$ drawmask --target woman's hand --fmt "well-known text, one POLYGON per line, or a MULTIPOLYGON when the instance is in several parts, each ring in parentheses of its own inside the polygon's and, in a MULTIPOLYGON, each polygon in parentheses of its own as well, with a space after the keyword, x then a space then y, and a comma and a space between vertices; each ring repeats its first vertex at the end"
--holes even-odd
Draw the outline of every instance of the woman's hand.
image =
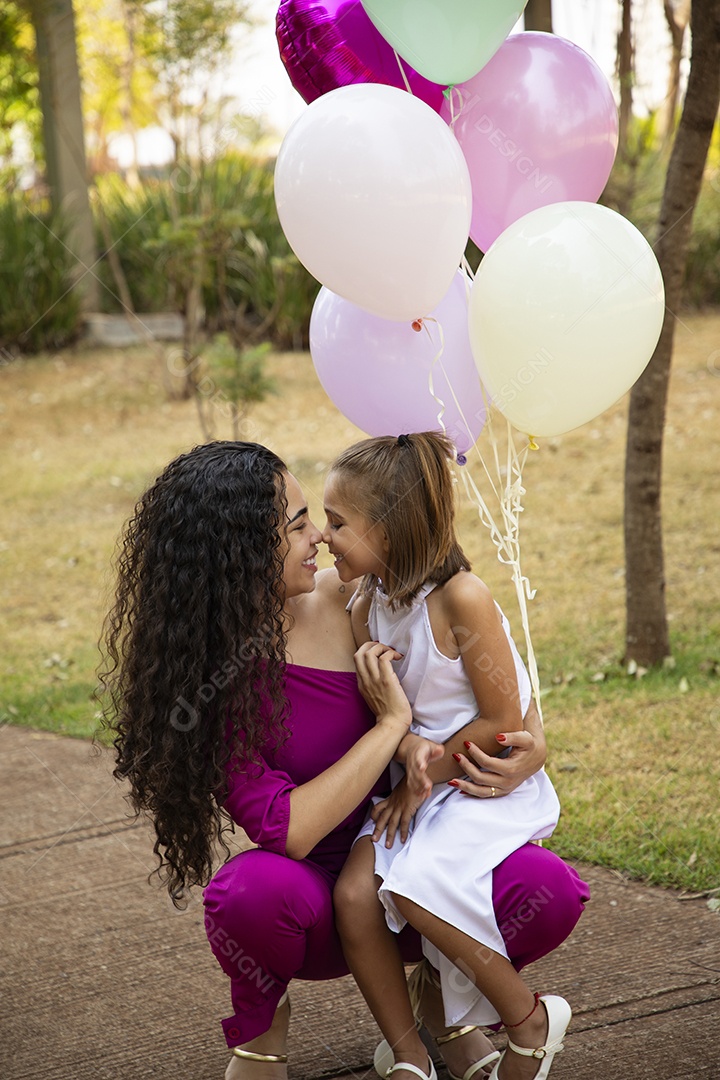
POLYGON ((432 785, 427 789, 423 786, 422 790, 411 791, 408 782, 408 777, 404 776, 398 783, 388 798, 375 804, 370 815, 375 824, 375 829, 372 835, 373 842, 378 842, 386 831, 385 847, 391 848, 399 827, 401 840, 404 844, 408 835, 411 820, 430 792, 432 785))
POLYGON ((465 794, 477 797, 495 797, 509 794, 544 765, 547 751, 544 733, 535 704, 531 702, 524 720, 525 730, 505 733, 496 737, 501 746, 512 746, 510 754, 505 759, 487 755, 471 742, 467 753, 458 755, 459 763, 470 779, 458 779, 452 784, 465 794))
POLYGON ((392 648, 377 642, 367 642, 360 646, 354 657, 360 691, 372 712, 376 715, 377 723, 391 723, 402 727, 404 733, 410 725, 412 716, 410 704, 392 667, 392 661, 401 659, 402 655, 392 648))

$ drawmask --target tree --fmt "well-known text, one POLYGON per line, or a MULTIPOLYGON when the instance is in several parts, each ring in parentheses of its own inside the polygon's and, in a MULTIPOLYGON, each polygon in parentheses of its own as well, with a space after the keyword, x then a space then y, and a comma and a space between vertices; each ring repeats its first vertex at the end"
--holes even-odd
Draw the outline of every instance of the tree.
POLYGON ((203 119, 208 100, 208 82, 228 59, 232 44, 232 30, 238 23, 253 24, 249 14, 249 3, 238 0, 140 0, 143 22, 138 37, 139 45, 148 61, 152 64, 158 80, 169 133, 175 145, 177 160, 189 158, 189 135, 186 120, 193 110, 191 104, 193 97, 199 102, 195 140, 201 151, 203 119))
POLYGON ((680 302, 694 207, 697 201, 720 100, 720 0, 693 0, 691 14, 692 48, 690 71, 683 110, 668 166, 658 224, 658 238, 654 246, 665 282, 666 308, 661 335, 651 361, 631 391, 627 438, 625 473, 626 657, 645 667, 658 664, 670 653, 666 606, 661 507, 662 445, 676 316, 680 302))
POLYGON ((67 243, 77 261, 76 284, 85 311, 98 310, 99 289, 96 277, 87 271, 96 261, 95 236, 89 201, 79 74, 78 70, 74 14, 72 0, 27 0, 35 30, 47 177, 54 209, 63 213, 68 223, 67 243))
POLYGON ((632 33, 632 0, 621 0, 621 26, 617 39, 617 72, 620 94, 618 138, 618 157, 624 161, 628 156, 628 142, 630 122, 632 115, 633 85, 634 77, 634 47, 632 33))
POLYGON ((134 0, 75 0, 79 59, 83 91, 84 114, 92 172, 103 172, 112 167, 108 151, 108 141, 113 134, 121 133, 129 137, 134 151, 132 163, 126 172, 126 178, 131 184, 137 181, 136 131, 156 121, 156 77, 138 47, 138 37, 142 13, 134 0))
POLYGON ((528 0, 524 12, 524 25, 526 31, 539 31, 553 33, 552 18, 552 0, 528 0))
POLYGON ((669 68, 667 93, 658 115, 658 133, 664 142, 668 141, 673 132, 679 95, 680 79, 680 70, 685 34, 690 16, 691 0, 664 0, 664 11, 672 41, 672 47, 669 68))
POLYGON ((37 145, 40 141, 41 114, 39 104, 33 30, 27 14, 13 0, 8 0, 0 11, 0 162, 8 166, 7 180, 13 184, 13 149, 14 135, 21 125, 32 142, 37 145))

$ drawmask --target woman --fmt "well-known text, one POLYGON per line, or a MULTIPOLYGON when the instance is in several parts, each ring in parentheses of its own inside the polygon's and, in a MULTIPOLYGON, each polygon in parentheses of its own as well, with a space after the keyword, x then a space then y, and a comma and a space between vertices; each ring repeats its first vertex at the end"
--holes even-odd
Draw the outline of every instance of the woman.
MULTIPOLYGON (((236 856, 219 869, 205 891, 207 932, 218 960, 230 978, 233 1015, 222 1023, 233 1052, 226 1080, 255 1076, 283 1080, 289 1007, 284 993, 291 978, 322 979, 348 974, 333 919, 332 889, 365 813, 370 796, 388 791, 386 769, 409 725, 411 712, 390 667, 393 651, 372 643, 361 650, 355 677, 351 626, 345 608, 349 595, 332 570, 316 576, 315 558, 322 535, 310 520, 300 487, 277 456, 255 443, 219 442, 200 446, 174 460, 141 499, 125 533, 119 561, 119 585, 105 635, 108 664, 103 676, 111 697, 104 722, 115 733, 116 776, 129 779, 133 804, 154 820, 159 868, 176 903, 191 885, 208 883, 230 817, 260 846, 236 856)), ((544 955, 565 939, 579 917, 587 891, 575 874, 550 852, 533 847, 536 874, 513 872, 512 856, 495 871, 493 903, 513 961, 518 967, 544 955), (514 916, 544 886, 554 897, 527 925, 514 916)), ((504 793, 536 771, 545 760, 542 738, 511 734, 518 748, 506 762, 475 755, 493 773, 474 774, 480 785, 462 781, 463 790, 476 794, 504 793)), ((481 1057, 480 1032, 468 1032, 442 1045, 452 1072, 462 1076, 464 1061, 481 1057)), ((436 993, 430 980, 422 1006, 434 1034, 444 1036, 436 993)), ((419 937, 403 931, 402 953, 409 962, 421 958, 419 937)))

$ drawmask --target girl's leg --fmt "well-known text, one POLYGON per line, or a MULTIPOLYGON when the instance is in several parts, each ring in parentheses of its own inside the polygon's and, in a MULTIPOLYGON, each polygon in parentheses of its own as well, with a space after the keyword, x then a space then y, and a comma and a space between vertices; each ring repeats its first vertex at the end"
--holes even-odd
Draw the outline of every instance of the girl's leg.
MULTIPOLYGON (((347 963, 379 1027, 393 1050, 396 1060, 415 1065, 425 1072, 429 1069, 428 1054, 417 1031, 408 995, 403 963, 395 935, 387 926, 383 907, 377 895, 380 879, 375 876, 373 842, 367 835, 356 842, 345 864, 335 887, 334 897, 336 921, 347 963)), ((394 1074, 395 1080, 413 1080, 412 1074, 401 1072, 394 1074)))
MULTIPOLYGON (((395 895, 395 903, 402 915, 445 956, 456 960, 461 969, 469 973, 478 987, 496 1009, 505 1023, 512 1026, 512 1040, 520 1046, 530 1048, 543 1047, 548 1028, 546 1011, 541 1004, 535 1009, 535 998, 509 960, 481 944, 406 898, 395 895)), ((541 1064, 539 1061, 508 1052, 502 1062, 500 1074, 502 1080, 532 1080, 541 1064)))
MULTIPOLYGON (((493 875, 493 902, 498 925, 503 935, 510 960, 517 971, 553 951, 570 935, 590 897, 590 889, 573 868, 548 849, 529 843, 513 853, 496 868, 493 875)), ((443 1046, 442 1052, 447 1065, 455 1075, 462 1075, 471 1062, 481 1057, 480 1049, 485 1045, 485 1053, 491 1049, 491 1043, 480 1043, 478 1031, 443 1046)), ((421 1011, 427 1028, 433 1036, 447 1034, 451 1029, 444 1028, 444 1008, 439 985, 429 979, 424 982, 421 1004, 421 1011)), ((403 933, 415 932, 408 923, 403 933)))
MULTIPOLYGON (((239 854, 219 870, 204 892, 206 930, 214 953, 230 980, 234 1015, 222 1022, 228 1046, 277 1055, 285 1054, 288 1017, 286 1008, 276 1008, 292 977, 315 979, 332 978, 349 973, 334 925, 332 902, 333 877, 306 861, 297 861, 259 849, 239 854)), ((262 1076, 264 1080, 275 1080, 286 1075, 285 1066, 254 1063, 235 1058, 227 1076, 262 1076)))

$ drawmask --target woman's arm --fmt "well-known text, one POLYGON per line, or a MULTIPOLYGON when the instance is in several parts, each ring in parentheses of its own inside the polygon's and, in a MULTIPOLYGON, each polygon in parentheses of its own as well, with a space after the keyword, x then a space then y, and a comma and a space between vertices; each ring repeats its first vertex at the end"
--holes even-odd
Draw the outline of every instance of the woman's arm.
POLYGON ((391 666, 391 661, 400 657, 396 651, 380 644, 369 642, 359 649, 355 657, 359 688, 377 719, 375 727, 364 735, 343 757, 312 780, 293 789, 290 793, 290 816, 286 844, 286 854, 293 859, 303 859, 316 844, 351 813, 366 797, 392 758, 411 721, 410 705, 391 666))
MULTIPOLYGON (((544 732, 535 704, 532 700, 523 719, 524 730, 497 733, 497 755, 503 748, 512 747, 508 756, 502 758, 487 754, 472 741, 477 721, 470 722, 442 745, 443 753, 427 766, 427 778, 433 784, 465 776, 471 776, 474 782, 465 782, 460 786, 469 794, 490 794, 490 788, 495 787, 496 795, 508 794, 545 765, 547 750, 544 732), (475 784, 488 788, 486 792, 474 791, 475 784), (459 741, 462 749, 452 750, 459 741), (457 752, 459 760, 453 757, 457 752)), ((417 754, 427 757, 427 753, 422 744, 428 741, 409 732, 401 742, 393 758, 407 769, 417 754)))

